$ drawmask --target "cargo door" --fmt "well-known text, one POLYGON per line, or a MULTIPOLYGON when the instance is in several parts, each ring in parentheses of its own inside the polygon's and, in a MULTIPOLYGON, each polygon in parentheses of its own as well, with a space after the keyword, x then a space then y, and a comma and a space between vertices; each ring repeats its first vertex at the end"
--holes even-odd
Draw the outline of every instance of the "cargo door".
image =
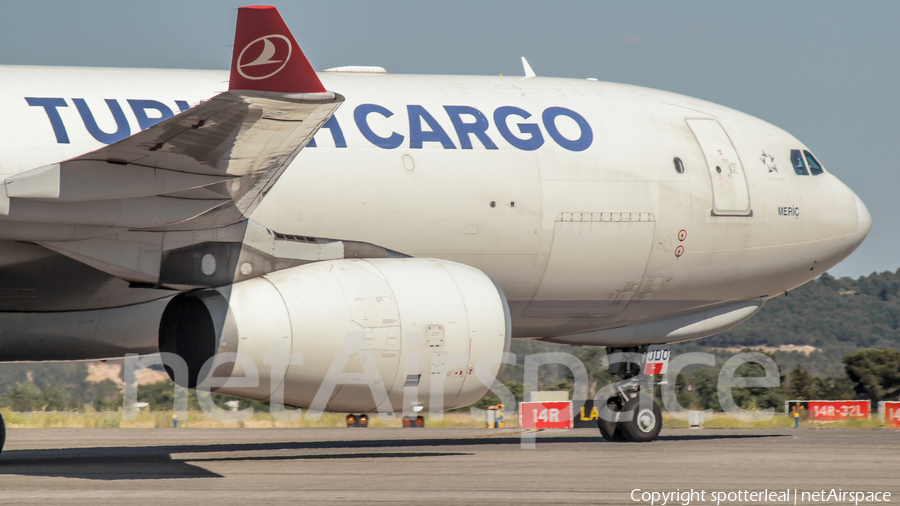
POLYGON ((752 216, 748 185, 742 165, 734 147, 729 137, 720 124, 715 119, 687 119, 686 121, 694 134, 707 162, 712 187, 713 203, 712 215, 720 216, 752 216))
POLYGON ((566 317, 612 317, 622 312, 634 297, 641 283, 651 251, 656 220, 652 213, 630 212, 597 212, 593 213, 560 213, 555 223, 553 241, 549 261, 540 285, 532 301, 525 312, 525 316, 566 317))

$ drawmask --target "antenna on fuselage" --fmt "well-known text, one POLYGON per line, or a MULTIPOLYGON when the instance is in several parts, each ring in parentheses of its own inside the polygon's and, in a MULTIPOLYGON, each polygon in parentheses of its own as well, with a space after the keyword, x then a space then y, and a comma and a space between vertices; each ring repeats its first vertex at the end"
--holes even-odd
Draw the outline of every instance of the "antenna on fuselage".
POLYGON ((524 56, 521 57, 525 75, 527 77, 535 77, 536 75, 524 56))

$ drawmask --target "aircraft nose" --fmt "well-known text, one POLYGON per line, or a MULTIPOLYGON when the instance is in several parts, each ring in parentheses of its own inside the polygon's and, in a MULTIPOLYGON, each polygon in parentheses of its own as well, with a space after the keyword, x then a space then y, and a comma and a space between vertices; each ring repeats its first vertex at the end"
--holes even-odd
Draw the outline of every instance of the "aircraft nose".
POLYGON ((858 224, 856 238, 857 244, 860 244, 867 236, 871 228, 872 221, 871 216, 867 208, 860 198, 854 192, 854 196, 856 201, 858 224))

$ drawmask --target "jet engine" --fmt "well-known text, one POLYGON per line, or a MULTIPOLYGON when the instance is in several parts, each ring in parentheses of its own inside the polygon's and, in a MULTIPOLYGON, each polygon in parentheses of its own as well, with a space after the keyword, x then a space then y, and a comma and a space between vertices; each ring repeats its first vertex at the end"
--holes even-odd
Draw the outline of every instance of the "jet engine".
POLYGON ((290 406, 345 412, 399 411, 414 409, 447 409, 471 404, 483 397, 503 371, 502 353, 509 351, 511 333, 509 308, 502 290, 482 271, 457 263, 432 259, 386 258, 378 259, 346 259, 305 264, 224 287, 182 293, 170 300, 161 318, 158 343, 168 372, 178 384, 251 399, 280 401, 290 406))

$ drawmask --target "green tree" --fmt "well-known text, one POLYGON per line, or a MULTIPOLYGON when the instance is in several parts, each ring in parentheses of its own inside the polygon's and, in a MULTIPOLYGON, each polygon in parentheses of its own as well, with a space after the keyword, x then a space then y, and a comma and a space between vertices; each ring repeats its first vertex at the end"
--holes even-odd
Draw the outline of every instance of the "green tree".
POLYGON ((800 400, 810 400, 819 398, 818 385, 817 378, 814 378, 802 364, 798 364, 790 373, 790 382, 786 387, 786 393, 789 399, 800 400))
POLYGON ((868 398, 875 402, 887 399, 892 399, 900 395, 900 351, 888 348, 883 350, 869 349, 858 350, 848 355, 843 358, 848 377, 856 384, 855 388, 857 395, 863 398, 868 398))
POLYGON ((575 348, 573 353, 585 366, 588 377, 588 398, 593 398, 599 389, 613 382, 619 379, 608 373, 608 365, 603 365, 603 361, 606 356, 606 352, 603 348, 595 347, 582 347, 580 348, 575 348))
MULTIPOLYGON (((148 402, 150 411, 157 411, 172 410, 174 405, 174 383, 170 379, 151 384, 137 386, 137 402, 148 402)), ((269 403, 261 401, 244 399, 236 397, 213 393, 211 398, 220 409, 229 409, 225 403, 232 400, 236 400, 240 403, 238 409, 253 408, 255 412, 269 412, 269 403)), ((201 408, 195 390, 188 390, 188 409, 200 410, 201 408)))
POLYGON ((101 382, 90 384, 82 395, 85 404, 91 404, 96 411, 114 411, 121 407, 123 402, 123 393, 113 381, 107 379, 101 382))
POLYGON ((848 400, 853 398, 854 392, 854 385, 848 376, 842 376, 840 377, 816 378, 816 390, 820 399, 831 400, 848 400))
POLYGON ((811 353, 777 351, 779 363, 791 370, 800 362, 814 376, 839 376, 845 373, 841 358, 853 352, 865 348, 883 349, 888 348, 900 349, 900 271, 875 273, 855 279, 834 277, 825 275, 792 291, 788 295, 771 298, 757 315, 735 328, 699 341, 674 345, 672 350, 679 354, 688 351, 711 351, 721 359, 729 352, 720 348, 752 346, 809 345, 817 349, 811 353))
POLYGON ((26 381, 22 382, 18 382, 8 387, 4 396, 5 403, 12 408, 13 411, 21 412, 36 411, 42 410, 45 404, 44 394, 40 388, 31 381, 26 381))
MULTIPOLYGON (((698 403, 693 391, 694 390, 694 386, 690 384, 687 374, 679 373, 675 380, 676 401, 685 409, 696 408, 698 403)), ((656 390, 656 398, 661 406, 664 405, 662 397, 662 388, 656 390)))
POLYGON ((65 393, 62 389, 48 383, 45 386, 43 390, 43 405, 45 410, 54 411, 63 411, 72 407, 67 399, 65 393))
POLYGON ((171 380, 167 380, 147 385, 141 385, 137 387, 137 402, 148 402, 150 411, 169 410, 173 409, 174 403, 174 384, 171 380))
MULTIPOLYGON (((761 409, 782 407, 785 401, 784 392, 781 387, 784 383, 785 375, 781 374, 779 378, 780 382, 778 387, 757 387, 735 388, 732 390, 733 398, 737 405, 744 409, 750 409, 757 408, 761 409)), ((765 369, 761 364, 753 362, 750 362, 740 365, 735 372, 735 377, 762 377, 766 375, 765 369)), ((773 354, 765 354, 768 356, 774 360, 773 354)))
POLYGON ((697 404, 695 407, 703 410, 710 409, 717 411, 721 411, 721 407, 719 403, 717 385, 719 369, 715 368, 704 368, 698 370, 690 376, 687 382, 692 392, 697 404))

